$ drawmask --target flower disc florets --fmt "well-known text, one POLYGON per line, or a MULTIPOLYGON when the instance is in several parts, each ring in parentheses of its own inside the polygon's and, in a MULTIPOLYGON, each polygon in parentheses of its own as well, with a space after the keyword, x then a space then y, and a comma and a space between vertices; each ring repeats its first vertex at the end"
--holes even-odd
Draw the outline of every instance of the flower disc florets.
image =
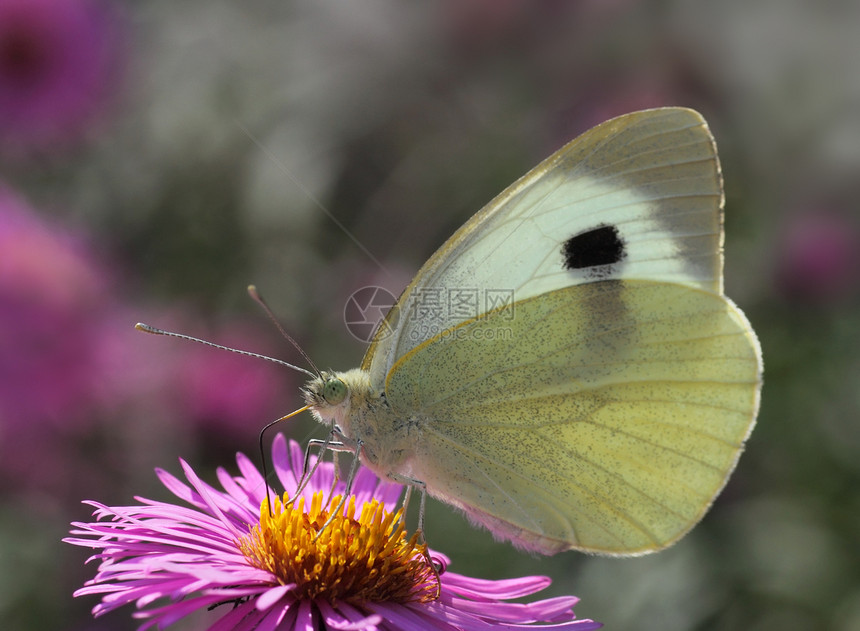
POLYGON ((406 540, 401 510, 391 514, 384 509, 384 504, 375 499, 363 506, 357 518, 355 498, 351 496, 344 511, 337 511, 344 497, 337 495, 323 506, 323 491, 317 491, 307 511, 302 496, 294 504, 276 499, 271 514, 266 500, 262 504, 259 522, 248 536, 239 541, 239 547, 251 565, 271 573, 284 585, 294 585, 294 592, 299 598, 324 599, 334 605, 339 601, 357 604, 368 601, 427 602, 434 599, 437 593, 436 574, 429 564, 426 545, 418 544, 418 533, 406 540))

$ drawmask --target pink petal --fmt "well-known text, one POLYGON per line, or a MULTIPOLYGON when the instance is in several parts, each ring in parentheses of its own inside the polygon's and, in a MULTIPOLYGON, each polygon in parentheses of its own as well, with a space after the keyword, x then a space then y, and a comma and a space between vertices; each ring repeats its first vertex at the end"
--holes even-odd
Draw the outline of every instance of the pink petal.
POLYGON ((286 595, 292 591, 297 586, 294 584, 289 584, 270 588, 265 592, 260 595, 257 599, 256 605, 257 609, 263 611, 268 609, 278 602, 286 595))

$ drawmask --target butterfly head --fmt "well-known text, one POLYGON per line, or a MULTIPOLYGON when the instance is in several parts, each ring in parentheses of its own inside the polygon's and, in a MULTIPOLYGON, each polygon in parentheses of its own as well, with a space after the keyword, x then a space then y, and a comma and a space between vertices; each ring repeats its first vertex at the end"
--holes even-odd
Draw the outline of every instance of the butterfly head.
POLYGON ((323 410, 343 405, 349 394, 349 387, 337 373, 324 371, 318 376, 308 382, 303 389, 303 393, 306 403, 316 410, 323 410))
POLYGON ((332 424, 344 430, 349 424, 350 411, 356 406, 356 397, 362 397, 369 387, 369 383, 365 384, 367 380, 366 373, 360 370, 352 370, 343 373, 330 371, 322 371, 319 376, 312 379, 306 384, 303 390, 303 394, 305 401, 316 418, 326 424, 332 424))

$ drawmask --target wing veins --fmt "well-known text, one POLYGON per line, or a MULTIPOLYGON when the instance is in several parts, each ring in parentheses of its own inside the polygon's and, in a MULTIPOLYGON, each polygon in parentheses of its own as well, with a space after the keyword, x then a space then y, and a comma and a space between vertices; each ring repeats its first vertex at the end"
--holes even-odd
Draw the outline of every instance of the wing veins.
MULTIPOLYGON (((612 168, 619 164, 629 162, 635 158, 641 156, 645 156, 666 151, 665 147, 661 148, 646 149, 625 155, 619 159, 612 162, 608 162, 591 172, 596 173, 603 170, 612 168)), ((636 139, 637 143, 645 141, 654 138, 658 136, 676 134, 696 126, 692 125, 686 127, 670 130, 659 131, 655 133, 641 136, 636 139)), ((657 167, 671 167, 700 162, 710 161, 713 157, 713 153, 709 158, 695 158, 655 165, 657 167)), ((704 141, 701 138, 682 143, 676 142, 672 143, 673 149, 702 145, 704 141)), ((644 170, 648 167, 644 167, 641 169, 635 169, 634 171, 644 170)), ((583 159, 580 164, 585 163, 583 159)), ((711 135, 706 133, 706 137, 711 135)), ((606 141, 611 140, 608 137, 606 141)), ((626 145, 630 146, 631 142, 626 145)), ((591 152, 588 157, 592 156, 591 152)))
MULTIPOLYGON (((493 227, 474 239, 468 243, 468 247, 474 247, 474 245, 483 241, 493 235, 501 228, 515 223, 516 225, 503 239, 486 254, 482 261, 478 262, 478 265, 485 262, 495 254, 506 242, 510 238, 516 233, 518 227, 530 220, 534 215, 531 209, 538 207, 562 185, 560 181, 550 190, 545 193, 543 197, 530 206, 517 213, 510 213, 493 227)), ((495 209, 491 216, 498 212, 504 207, 504 203, 495 209)), ((438 268, 436 273, 447 270, 449 265, 438 268)), ((527 185, 523 190, 527 190, 531 188, 533 182, 527 185)), ((453 261, 457 257, 451 256, 448 260, 453 261)))
MULTIPOLYGON (((649 494, 630 483, 624 477, 617 473, 597 464, 591 460, 584 457, 581 453, 567 445, 555 443, 555 447, 561 449, 574 458, 578 458, 605 473, 609 476, 620 480, 624 485, 628 486, 650 500, 656 505, 660 506, 670 513, 678 517, 682 520, 686 518, 649 494)), ((650 531, 641 525, 641 531, 649 536, 655 544, 659 542, 650 531)), ((631 524, 638 525, 638 523, 629 518, 631 524)))
MULTIPOLYGON (((598 168, 591 171, 590 174, 595 174, 595 181, 603 181, 611 178, 628 176, 632 174, 645 173, 649 171, 675 168, 693 164, 713 162, 714 156, 689 158, 684 160, 655 163, 650 163, 646 166, 642 166, 621 171, 617 167, 626 163, 630 163, 642 156, 655 153, 665 152, 665 148, 656 150, 642 152, 630 155, 610 163, 606 163, 598 168), (611 174, 601 176, 600 173, 606 171, 611 174)), ((681 145, 677 145, 672 148, 679 148, 693 146, 701 142, 692 142, 681 145)), ((678 178, 678 180, 692 179, 694 177, 678 178)))
MULTIPOLYGON (((623 134, 630 134, 630 128, 626 128, 612 135, 605 138, 600 142, 594 144, 590 151, 579 161, 576 171, 592 156, 613 140, 617 139, 623 134)), ((669 130, 664 129, 655 131, 651 133, 640 135, 635 138, 636 142, 640 142, 664 135, 681 132, 692 128, 701 126, 701 121, 695 124, 687 125, 669 130)), ((667 113, 668 116, 674 113, 667 113)), ((631 144, 628 141, 627 145, 631 144)))
POLYGON ((681 451, 641 437, 631 433, 623 429, 609 427, 585 417, 582 422, 598 427, 613 433, 618 433, 634 440, 639 441, 656 448, 676 455, 696 463, 714 471, 719 472, 723 469, 713 465, 690 454, 681 451))
MULTIPOLYGON (((655 193, 650 197, 642 196, 624 204, 614 204, 610 206, 605 206, 587 213, 578 213, 577 218, 599 215, 609 209, 623 208, 634 204, 651 203, 671 199, 710 197, 720 197, 716 192, 703 191, 703 192, 689 192, 673 194, 659 194, 655 193)), ((588 204, 602 197, 617 195, 619 186, 612 189, 605 186, 593 187, 599 190, 592 195, 578 197, 574 200, 568 201, 545 209, 538 212, 530 212, 528 218, 538 217, 551 212, 558 212, 584 204, 588 204)), ((644 192, 647 188, 640 186, 638 187, 622 187, 622 189, 634 188, 639 192, 644 192)), ((694 214, 701 211, 688 212, 673 214, 673 217, 688 214, 694 214)), ((498 227, 506 225, 510 222, 506 220, 499 222, 498 227)), ((537 207, 539 202, 527 207, 527 210, 537 207)), ((615 224, 631 223, 629 221, 620 221, 615 224)), ((514 216, 518 219, 525 212, 514 216)), ((554 191, 550 191, 540 202, 548 196, 554 191)), ((680 182, 684 180, 678 179, 669 181, 680 182)), ((555 187, 561 187, 561 183, 555 187)))
MULTIPOLYGON (((510 364, 484 373, 468 382, 464 382, 459 388, 446 392, 444 396, 433 401, 430 406, 437 405, 467 390, 474 385, 490 377, 532 366, 549 358, 565 353, 582 344, 584 340, 576 339, 565 345, 560 347, 549 353, 536 357, 531 361, 526 361, 515 364, 510 364)), ((590 339, 597 340, 609 335, 634 328, 632 324, 627 324, 605 330, 596 334, 590 339)), ((561 304, 537 319, 536 323, 542 322, 566 305, 561 304)), ((660 321, 664 322, 681 321, 686 319, 682 316, 674 318, 667 318, 656 320, 647 320, 646 322, 660 321)), ((704 383, 710 381, 690 380, 680 380, 674 383, 704 383)), ((432 360, 427 362, 421 373, 422 378, 432 364, 432 360)), ((582 364, 582 367, 614 365, 605 363, 582 364)), ((627 382, 616 382, 619 383, 649 383, 648 380, 640 381, 636 380, 627 382)), ((721 382, 711 380, 712 383, 736 383, 734 382, 721 382)), ((445 348, 440 346, 436 353, 442 352, 445 348)), ((693 340, 706 338, 688 338, 693 340)), ((673 383, 667 379, 663 381, 673 383)), ((725 335, 738 335, 738 333, 725 335)))
MULTIPOLYGON (((663 421, 650 421, 649 424, 662 426, 689 432, 693 434, 719 442, 731 447, 737 448, 741 445, 705 431, 663 421)), ((524 426, 515 424, 479 422, 466 418, 455 421, 446 421, 436 417, 433 422, 443 424, 450 425, 455 423, 460 426, 498 428, 503 429, 522 430, 524 426)), ((580 417, 574 420, 565 420, 536 422, 531 426, 536 429, 563 427, 580 421, 580 417)), ((740 413, 740 411, 728 407, 702 403, 695 403, 685 402, 684 406, 706 408, 740 413)), ((677 401, 665 399, 646 399, 650 403, 662 403, 666 404, 677 403, 677 401)), ((518 401, 539 400, 547 396, 538 396, 536 397, 518 397, 518 401)), ((607 399, 605 403, 626 403, 622 400, 607 399)), ((475 406, 465 406, 459 409, 467 411, 475 406)))
MULTIPOLYGON (((430 431, 433 431, 440 439, 446 441, 465 454, 488 462, 493 464, 541 492, 544 497, 550 498, 555 497, 549 488, 537 480, 522 474, 522 472, 509 467, 472 448, 467 447, 432 428, 426 428, 430 431)), ((604 497, 575 480, 571 482, 584 494, 590 497, 616 514, 644 533, 655 543, 659 543, 651 532, 633 519, 630 515, 614 506, 604 497)), ((590 521, 623 545, 623 540, 617 535, 595 520, 590 521)), ((562 516, 572 531, 577 532, 569 518, 562 516)), ((596 466, 587 459, 581 458, 584 462, 596 466)), ((585 513, 581 514, 586 517, 585 513)))
MULTIPOLYGON (((642 491, 631 484, 628 486, 630 486, 650 499, 656 504, 663 506, 666 510, 683 519, 683 515, 679 514, 655 499, 648 494, 642 491)), ((645 465, 637 464, 638 468, 656 473, 661 473, 660 469, 656 467, 648 465, 646 463, 645 465)), ((678 479, 676 482, 691 491, 693 495, 697 495, 700 492, 686 484, 683 480, 678 479)), ((719 472, 723 469, 712 467, 708 467, 714 469, 719 472)), ((624 477, 620 478, 624 481, 624 477)), ((633 438, 637 438, 634 435, 633 438)), ((694 459, 694 461, 698 461, 694 459)))

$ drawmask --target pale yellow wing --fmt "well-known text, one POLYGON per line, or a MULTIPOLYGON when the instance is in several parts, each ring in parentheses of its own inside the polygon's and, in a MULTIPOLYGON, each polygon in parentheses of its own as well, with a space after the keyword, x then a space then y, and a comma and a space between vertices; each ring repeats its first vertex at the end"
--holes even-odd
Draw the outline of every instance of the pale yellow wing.
POLYGON ((606 554, 633 554, 655 550, 673 543, 702 517, 733 469, 757 414, 762 366, 758 343, 744 315, 722 296, 685 285, 642 281, 615 280, 562 288, 459 325, 419 346, 397 361, 385 384, 386 398, 396 413, 423 426, 409 475, 425 482, 431 494, 462 508, 477 521, 520 546, 547 552, 570 548, 606 554))
POLYGON ((365 355, 362 367, 370 371, 372 383, 380 386, 397 359, 440 332, 468 319, 469 309, 475 314, 490 310, 505 301, 522 300, 559 288, 615 278, 644 279, 677 283, 722 293, 722 182, 714 141, 705 121, 696 111, 682 108, 663 108, 630 113, 599 125, 567 144, 501 193, 473 217, 431 256, 405 291, 365 355), (606 231, 612 231, 607 251, 606 231), (618 251, 612 251, 613 239, 617 239, 618 251))

